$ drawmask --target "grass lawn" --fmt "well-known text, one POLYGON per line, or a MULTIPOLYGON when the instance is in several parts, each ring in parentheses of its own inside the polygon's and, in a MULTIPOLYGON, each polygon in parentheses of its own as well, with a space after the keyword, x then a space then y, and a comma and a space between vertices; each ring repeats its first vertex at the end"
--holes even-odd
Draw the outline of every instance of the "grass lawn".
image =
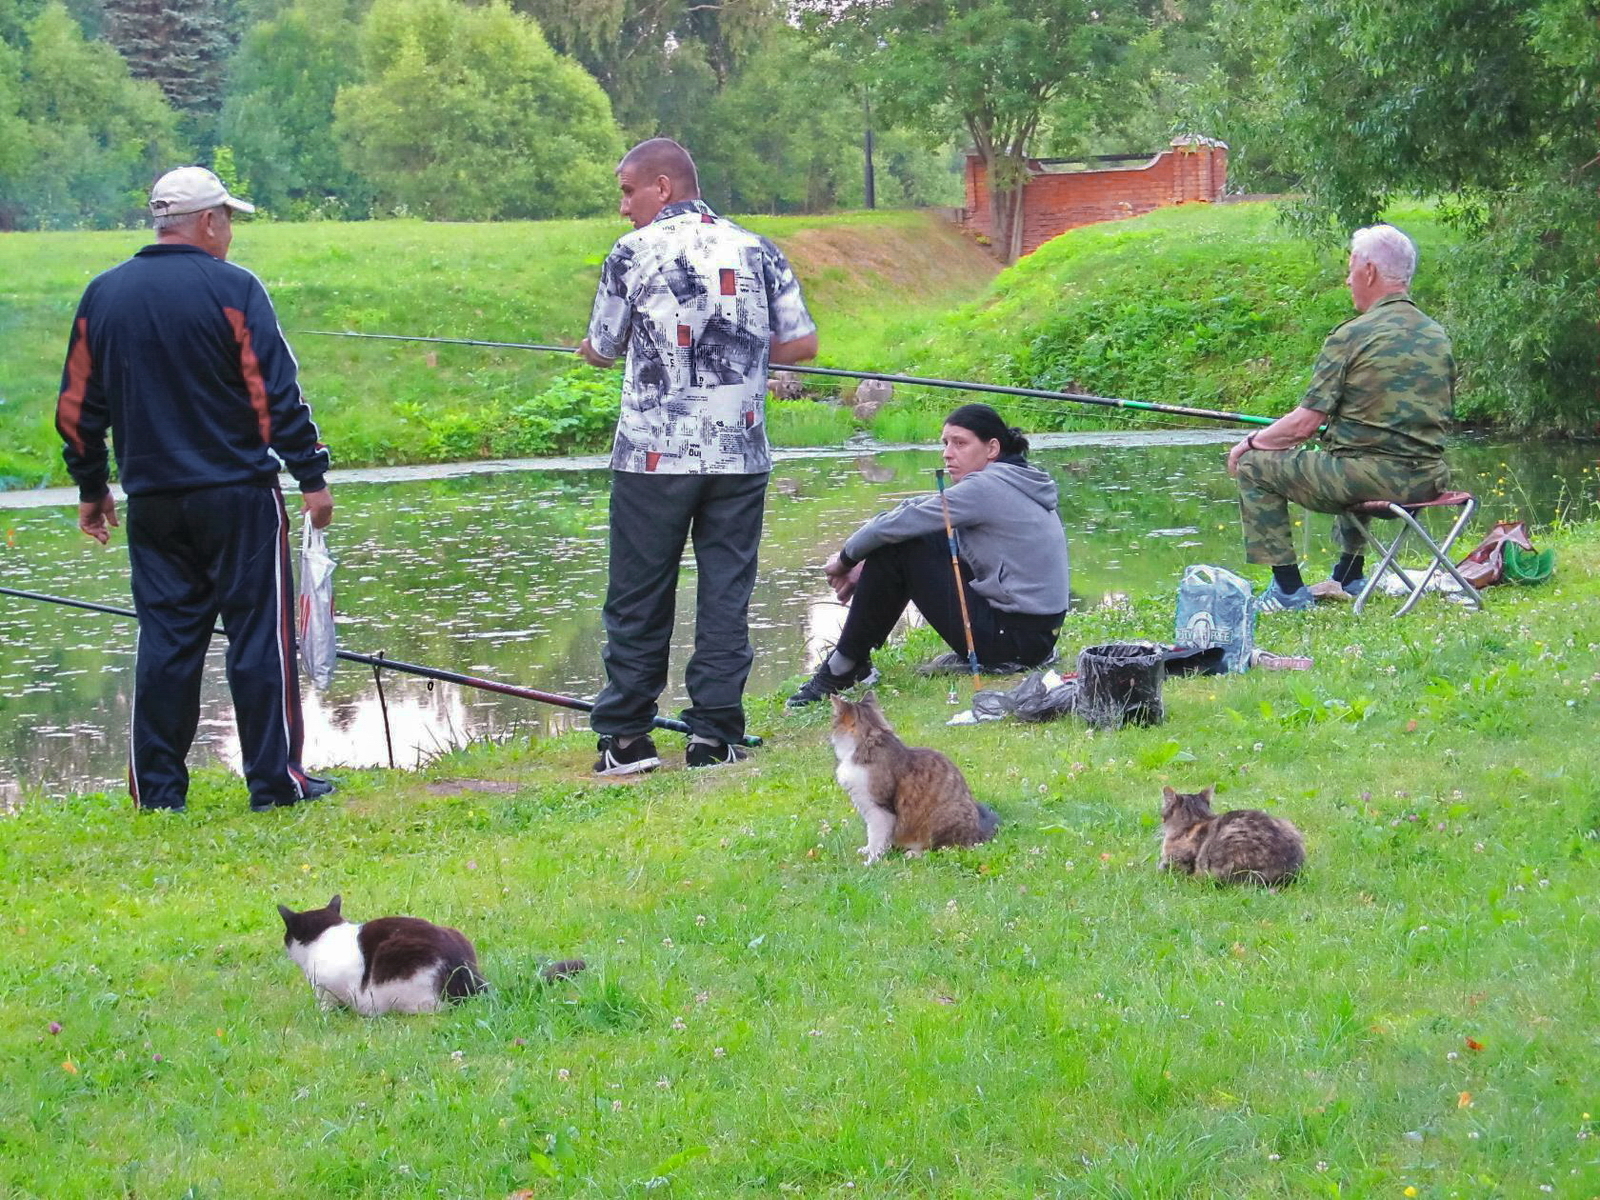
MULTIPOLYGON (((413 221, 291 224, 241 223, 230 258, 261 275, 302 365, 302 382, 340 467, 495 457, 609 446, 616 408, 616 379, 556 354, 308 337, 301 330, 381 332, 574 345, 586 328, 600 261, 626 226, 618 219, 528 223, 450 224, 413 221), (553 380, 567 373, 600 387, 575 397, 547 395, 553 380)), ((748 217, 746 224, 782 244, 802 280, 830 362, 850 365, 878 352, 888 326, 920 313, 940 312, 978 296, 997 270, 988 256, 941 220, 922 212, 882 212, 809 217, 748 217)), ((53 419, 67 336, 79 297, 90 279, 150 241, 147 232, 0 234, 0 487, 65 481, 53 419)), ((856 427, 849 414, 807 402, 774 406, 774 438, 789 444, 840 441, 856 427)))
MULTIPOLYGON (((885 661, 880 697, 906 740, 947 750, 1005 824, 989 846, 861 867, 862 827, 834 776, 824 713, 787 714, 776 696, 753 703, 752 724, 769 742, 743 767, 596 783, 587 737, 473 746, 414 774, 345 771, 339 796, 301 809, 250 815, 240 783, 219 771, 199 774, 186 816, 134 818, 120 796, 29 802, 0 825, 0 904, 8 951, 0 961, 0 1196, 23 1197, 915 1196, 920 1197, 1589 1197, 1600 1193, 1595 886, 1600 778, 1595 762, 1600 526, 1540 536, 1558 551, 1557 579, 1535 590, 1494 589, 1482 615, 1431 600, 1404 621, 1340 610, 1263 617, 1262 646, 1316 657, 1314 671, 1168 681, 1164 725, 1097 735, 1072 722, 948 729, 944 688, 909 669, 934 647, 925 634, 885 661), (475 939, 494 993, 435 1016, 370 1020, 321 1011, 282 949, 277 905, 318 906, 337 891, 353 919, 403 911, 460 926, 475 939), (1220 807, 1262 807, 1294 819, 1308 837, 1306 876, 1280 893, 1218 888, 1155 870, 1160 788, 1217 784, 1220 807), (591 964, 576 982, 539 987, 539 962, 576 954, 591 964)), ((1172 630, 1167 595, 1073 617, 1062 648, 1172 630)))

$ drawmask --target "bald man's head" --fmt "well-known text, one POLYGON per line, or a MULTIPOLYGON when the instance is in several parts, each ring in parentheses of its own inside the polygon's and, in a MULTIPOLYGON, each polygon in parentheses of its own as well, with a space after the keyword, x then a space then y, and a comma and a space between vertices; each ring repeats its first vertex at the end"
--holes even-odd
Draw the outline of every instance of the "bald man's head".
POLYGON ((693 160, 683 147, 671 139, 655 138, 638 144, 625 155, 616 169, 622 196, 620 211, 637 228, 649 224, 666 204, 699 198, 698 176, 693 160))
POLYGON ((690 153, 677 142, 667 138, 653 138, 637 144, 624 157, 619 164, 618 171, 626 167, 649 179, 664 175, 674 183, 675 199, 698 198, 699 188, 697 171, 690 153))

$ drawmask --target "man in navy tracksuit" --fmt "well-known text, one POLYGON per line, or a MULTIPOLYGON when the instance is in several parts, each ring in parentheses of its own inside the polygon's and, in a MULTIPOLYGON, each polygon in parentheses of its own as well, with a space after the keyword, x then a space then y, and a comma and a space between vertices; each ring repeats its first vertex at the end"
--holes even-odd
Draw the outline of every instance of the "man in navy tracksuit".
POLYGON ((330 523, 334 507, 324 476, 330 460, 297 382, 297 368, 263 286, 251 272, 227 263, 233 211, 253 212, 203 168, 185 167, 162 176, 150 195, 157 241, 90 282, 75 316, 57 409, 66 463, 80 491, 79 528, 104 545, 118 517, 108 485, 106 435, 109 427, 128 511, 128 549, 139 628, 128 784, 140 809, 183 809, 189 778, 185 760, 197 728, 202 664, 218 616, 228 637, 227 675, 235 707, 251 808, 260 812, 332 791, 332 783, 308 775, 301 766, 303 731, 294 638, 294 599, 286 509, 277 483, 280 460, 300 484, 307 515, 317 529, 330 523))

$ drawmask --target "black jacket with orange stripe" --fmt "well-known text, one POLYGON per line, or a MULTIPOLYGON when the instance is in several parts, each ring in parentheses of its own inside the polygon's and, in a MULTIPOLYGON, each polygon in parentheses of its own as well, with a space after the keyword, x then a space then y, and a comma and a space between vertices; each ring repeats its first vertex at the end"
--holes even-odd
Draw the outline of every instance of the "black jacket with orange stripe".
POLYGON ((185 243, 156 243, 93 279, 84 293, 74 321, 57 409, 57 428, 65 442, 64 459, 84 501, 100 500, 108 491, 107 430, 111 431, 122 489, 131 496, 240 484, 274 485, 282 463, 306 492, 322 490, 330 460, 297 382, 297 364, 283 336, 263 284, 250 272, 185 243))

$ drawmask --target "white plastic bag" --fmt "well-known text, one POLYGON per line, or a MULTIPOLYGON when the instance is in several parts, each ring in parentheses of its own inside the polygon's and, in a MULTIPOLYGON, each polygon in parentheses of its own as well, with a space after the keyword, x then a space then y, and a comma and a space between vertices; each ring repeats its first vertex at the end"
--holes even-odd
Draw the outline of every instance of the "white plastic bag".
POLYGON ((329 686, 337 660, 337 649, 335 628, 333 575, 336 565, 328 550, 323 530, 315 529, 308 515, 303 522, 298 601, 298 635, 301 658, 306 673, 317 688, 325 689, 329 686))

